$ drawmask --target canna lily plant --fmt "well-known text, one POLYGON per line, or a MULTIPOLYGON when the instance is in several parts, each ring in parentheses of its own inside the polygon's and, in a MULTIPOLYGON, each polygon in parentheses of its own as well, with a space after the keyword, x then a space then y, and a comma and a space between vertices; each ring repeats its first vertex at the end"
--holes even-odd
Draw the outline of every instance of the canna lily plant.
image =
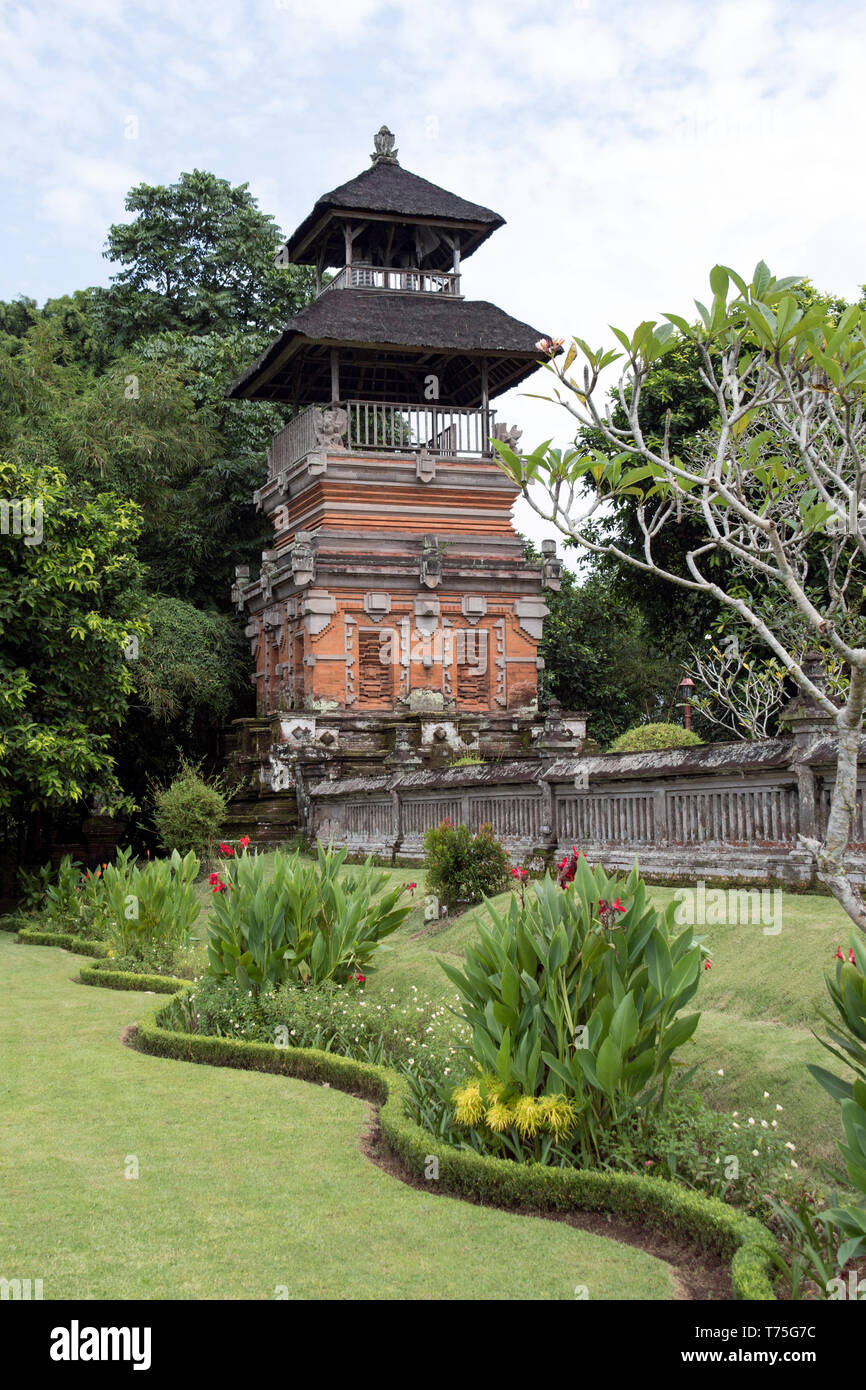
POLYGON ((808 1071, 831 1096, 840 1103, 840 1116, 846 1142, 838 1145, 845 1161, 848 1178, 855 1192, 855 1198, 819 1216, 824 1225, 834 1226, 847 1238, 839 1249, 840 1268, 848 1260, 862 1257, 866 1252, 866 948, 861 937, 853 933, 847 959, 839 948, 835 979, 827 978, 827 985, 836 1015, 820 1015, 827 1026, 828 1038, 819 1038, 826 1049, 845 1065, 847 1074, 842 1076, 814 1064, 807 1064, 808 1071))
POLYGON ((213 892, 208 941, 209 973, 219 978, 231 977, 253 992, 273 989, 285 983, 316 986, 328 981, 344 983, 352 977, 363 982, 365 969, 386 938, 399 927, 412 908, 411 898, 406 902, 402 883, 390 888, 390 873, 374 869, 371 858, 344 877, 340 875, 348 854, 346 848, 334 853, 319 846, 316 862, 277 851, 272 857, 274 875, 266 881, 264 857, 248 853, 245 846, 239 855, 222 863, 213 892))
POLYGON ((552 1145, 568 1140, 588 1163, 600 1157, 600 1136, 642 1108, 663 1106, 677 1051, 693 1036, 700 1014, 682 1012, 696 993, 706 952, 690 928, 674 930, 674 904, 662 913, 651 906, 636 864, 626 880, 615 881, 577 855, 567 891, 548 877, 531 885, 523 905, 513 896, 508 909, 501 913, 485 900, 489 923, 478 925, 478 940, 468 947, 463 970, 441 959, 440 966, 459 992, 479 1075, 455 1092, 457 1122, 498 1142, 517 1157, 545 1157, 552 1145))

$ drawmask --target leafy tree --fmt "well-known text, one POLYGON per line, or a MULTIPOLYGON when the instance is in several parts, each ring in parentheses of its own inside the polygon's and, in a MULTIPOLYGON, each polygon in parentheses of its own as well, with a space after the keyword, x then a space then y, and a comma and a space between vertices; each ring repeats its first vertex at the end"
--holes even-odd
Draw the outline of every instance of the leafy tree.
POLYGON ((686 653, 657 647, 645 618, 636 606, 611 590, 603 575, 592 573, 582 582, 564 569, 561 590, 544 594, 551 614, 545 621, 540 653, 545 663, 542 679, 542 697, 555 696, 565 708, 590 711, 589 734, 604 745, 635 723, 659 719, 671 713, 686 653))
POLYGON ((579 543, 717 601, 746 625, 836 730, 836 766, 826 825, 799 842, 813 857, 816 873, 859 927, 866 932, 866 898, 846 872, 845 859, 857 806, 858 763, 866 697, 866 646, 863 639, 866 586, 866 308, 848 307, 838 321, 820 302, 805 308, 793 295, 796 277, 777 281, 762 261, 749 282, 725 266, 710 271, 711 308, 699 304, 700 324, 669 314, 666 323, 644 322, 631 334, 613 330, 623 351, 595 350, 576 338, 560 365, 550 364, 563 390, 556 397, 581 425, 601 431, 618 452, 538 450, 524 459, 497 442, 503 466, 536 511, 579 543), (643 432, 641 414, 642 387, 653 366, 676 345, 676 332, 698 345, 705 379, 717 402, 717 425, 680 454, 643 432), (641 558, 626 553, 615 541, 602 546, 585 528, 607 497, 647 483, 637 511, 645 546, 641 558), (667 568, 654 554, 655 541, 671 519, 687 513, 700 524, 699 538, 686 555, 686 576, 667 568), (835 703, 803 659, 807 644, 823 641, 847 670, 845 699, 835 703), (615 427, 598 399, 601 373, 620 360, 620 399, 627 414, 627 428, 615 427), (584 516, 574 503, 588 480, 593 485, 584 516), (819 582, 812 577, 816 549, 823 565, 819 582), (580 353, 584 365, 579 377, 568 375, 580 353), (726 562, 722 573, 711 563, 717 556, 726 562), (530 485, 542 483, 545 504, 530 485))
MULTIPOLYGON (((701 345, 691 335, 674 333, 665 355, 653 363, 640 384, 641 427, 647 444, 662 448, 664 440, 672 456, 697 448, 704 432, 718 425, 718 402, 705 374, 701 345)), ((646 620, 648 631, 659 645, 693 646, 698 661, 706 649, 708 630, 719 625, 730 638, 736 626, 739 645, 745 654, 749 641, 747 632, 710 594, 682 589, 674 605, 669 582, 658 573, 649 573, 605 551, 592 556, 592 568, 602 575, 612 592, 638 609, 646 620)), ((603 543, 615 539, 618 547, 641 560, 645 543, 638 511, 652 480, 638 481, 629 489, 608 498, 607 508, 587 530, 603 543)), ((702 534, 700 518, 680 507, 654 539, 654 554, 661 569, 687 577, 687 556, 702 534)), ((820 308, 836 323, 849 306, 842 298, 821 293, 805 278, 791 289, 802 309, 820 308)), ((593 425, 582 425, 576 435, 580 447, 614 457, 620 445, 593 425)), ((626 382, 622 400, 616 387, 609 392, 613 429, 628 432, 628 410, 631 386, 626 382)), ((706 568, 720 581, 730 568, 727 556, 718 553, 706 556, 706 568)), ((718 365, 716 346, 709 344, 710 359, 718 365)), ((750 660, 756 668, 762 659, 752 653, 750 660)), ((866 308, 866 295, 859 304, 866 308)))
POLYGON ((241 685, 248 684, 248 647, 243 635, 229 617, 214 610, 203 611, 175 598, 157 595, 147 599, 145 613, 150 629, 148 637, 139 644, 138 656, 133 668, 136 693, 154 720, 164 724, 176 724, 190 731, 195 726, 218 726, 229 716, 241 685))
POLYGON ((92 287, 47 300, 40 314, 41 319, 57 327, 62 335, 63 344, 62 361, 75 365, 94 375, 103 373, 117 354, 113 344, 107 339, 100 315, 101 296, 105 293, 102 288, 92 287))
POLYGON ((38 311, 36 300, 22 295, 11 301, 0 301, 0 337, 7 337, 17 339, 23 338, 35 322, 38 311))
POLYGON ((130 665, 134 688, 125 720, 114 745, 121 782, 139 806, 150 800, 150 783, 170 781, 183 761, 217 763, 222 727, 228 719, 254 712, 254 693, 249 680, 249 650, 242 626, 234 617, 213 610, 203 611, 182 600, 162 595, 147 596, 144 611, 150 630, 130 665))
POLYGON ((273 336, 313 295, 313 278, 310 269, 277 266, 275 252, 283 237, 273 218, 260 210, 246 183, 232 188, 229 182, 205 171, 195 170, 168 186, 140 184, 127 194, 126 210, 136 215, 131 222, 110 227, 104 256, 122 267, 101 299, 106 330, 119 345, 129 347, 140 339, 166 330, 197 334, 243 330, 262 331, 273 336))
POLYGON ((29 504, 17 521, 13 512, 0 533, 0 729, 0 812, 18 823, 23 839, 28 823, 97 797, 106 808, 125 804, 111 750, 111 730, 123 721, 132 684, 128 655, 130 639, 146 637, 140 566, 133 553, 141 518, 136 507, 105 492, 71 482, 59 468, 0 462, 0 496, 29 504))
POLYGON ((242 440, 248 451, 237 455, 242 437, 228 442, 216 426, 221 417, 212 402, 197 404, 186 364, 155 354, 149 361, 125 353, 96 379, 75 365, 63 365, 64 337, 60 325, 42 321, 33 328, 16 355, 0 352, 0 396, 6 408, 0 414, 0 445, 11 459, 54 463, 70 476, 140 504, 143 524, 136 544, 138 556, 148 567, 148 588, 172 593, 203 606, 228 606, 234 566, 264 544, 265 533, 251 497, 264 472, 264 454, 252 450, 252 438, 242 440))

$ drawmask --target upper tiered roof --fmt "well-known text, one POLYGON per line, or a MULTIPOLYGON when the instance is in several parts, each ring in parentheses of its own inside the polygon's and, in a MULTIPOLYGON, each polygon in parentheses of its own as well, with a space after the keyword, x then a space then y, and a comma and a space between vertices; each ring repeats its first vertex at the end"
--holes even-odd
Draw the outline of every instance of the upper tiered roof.
POLYGON ((433 380, 438 401, 453 407, 487 408, 489 400, 521 382, 539 366, 541 333, 486 301, 467 302, 461 295, 460 263, 505 221, 492 210, 467 201, 399 167, 392 134, 384 125, 376 135, 372 168, 323 197, 285 245, 289 261, 316 265, 319 297, 289 321, 283 331, 229 389, 229 397, 285 402, 295 408, 329 401, 416 402, 433 380), (336 265, 342 268, 330 283, 322 283, 323 268, 336 265))
POLYGON ((323 267, 344 265, 346 213, 362 225, 354 244, 354 259, 389 265, 411 264, 431 270, 450 270, 454 257, 454 240, 458 239, 460 258, 465 259, 494 231, 505 223, 503 218, 491 209, 468 201, 400 167, 391 134, 384 126, 377 135, 372 167, 317 200, 313 209, 285 244, 289 262, 323 267))

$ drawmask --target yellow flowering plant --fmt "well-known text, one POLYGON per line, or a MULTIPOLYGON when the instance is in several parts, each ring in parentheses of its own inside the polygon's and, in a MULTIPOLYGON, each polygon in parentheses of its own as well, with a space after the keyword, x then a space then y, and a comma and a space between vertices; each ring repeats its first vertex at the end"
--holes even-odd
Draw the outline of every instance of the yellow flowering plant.
POLYGON ((636 1115, 663 1107, 677 1050, 693 1035, 700 1014, 682 1012, 697 990, 705 951, 691 929, 675 930, 674 903, 663 913, 650 906, 636 863, 626 880, 610 879, 602 867, 591 868, 583 856, 574 855, 573 874, 562 887, 547 877, 530 885, 523 903, 515 896, 504 913, 485 901, 488 923, 478 925, 478 939, 468 947, 463 969, 440 959, 440 966, 459 991, 479 1076, 460 1086, 453 1099, 455 1121, 522 1157, 527 1147, 541 1155, 553 1145, 569 1141, 586 1160, 597 1159, 605 1147, 601 1135, 636 1115))

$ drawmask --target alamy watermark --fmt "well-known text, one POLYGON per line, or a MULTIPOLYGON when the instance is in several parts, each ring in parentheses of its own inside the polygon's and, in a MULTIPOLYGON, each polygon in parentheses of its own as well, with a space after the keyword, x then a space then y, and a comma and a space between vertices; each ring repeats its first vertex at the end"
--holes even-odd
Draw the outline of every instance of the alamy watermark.
POLYGON ((17 1278, 10 1279, 3 1277, 0 1280, 0 1300, 26 1301, 43 1299, 43 1279, 17 1278))
POLYGON ((25 545, 33 545, 40 544, 43 538, 44 505, 41 498, 0 499, 0 535, 23 536, 25 545))
POLYGON ((783 895, 781 889, 707 888, 705 881, 698 881, 695 888, 678 888, 673 895, 677 905, 675 920, 679 925, 703 926, 708 925, 762 925, 763 935, 778 935, 782 929, 783 895))

